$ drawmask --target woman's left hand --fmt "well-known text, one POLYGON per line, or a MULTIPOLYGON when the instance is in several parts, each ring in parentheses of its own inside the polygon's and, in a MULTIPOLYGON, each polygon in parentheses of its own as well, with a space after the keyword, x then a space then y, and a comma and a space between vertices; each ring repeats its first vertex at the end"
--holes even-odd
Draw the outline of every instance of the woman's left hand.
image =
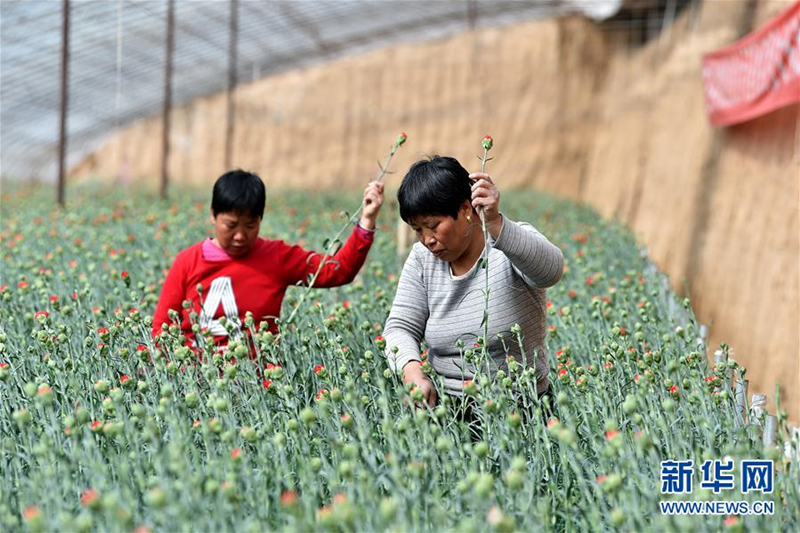
POLYGON ((482 173, 473 173, 468 176, 474 181, 472 188, 472 205, 478 212, 482 206, 484 210, 484 215, 487 226, 493 226, 500 221, 499 203, 500 199, 500 192, 488 174, 482 173))
POLYGON ((362 206, 363 208, 362 215, 359 223, 364 229, 373 230, 376 225, 376 220, 384 200, 384 183, 373 180, 364 190, 362 206))

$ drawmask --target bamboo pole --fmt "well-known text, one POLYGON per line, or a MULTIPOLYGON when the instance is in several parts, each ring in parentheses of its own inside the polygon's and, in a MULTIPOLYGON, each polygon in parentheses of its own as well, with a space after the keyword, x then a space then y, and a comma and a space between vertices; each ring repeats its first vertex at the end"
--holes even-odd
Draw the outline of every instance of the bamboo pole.
POLYGON ((163 200, 167 198, 168 178, 168 166, 170 147, 169 137, 170 133, 170 125, 172 101, 172 78, 173 70, 172 66, 174 46, 174 0, 169 0, 168 6, 167 25, 166 60, 165 73, 164 97, 163 120, 162 143, 161 177, 160 196, 163 200))
POLYGON ((70 0, 63 0, 62 7, 63 14, 62 37, 61 72, 60 109, 59 149, 58 150, 59 166, 57 188, 57 202, 61 207, 65 207, 65 188, 67 135, 66 128, 68 109, 69 50, 70 20, 70 0))
POLYGON ((226 97, 227 99, 227 122, 225 142, 225 154, 224 167, 226 171, 231 169, 233 153, 233 144, 235 120, 235 110, 234 93, 237 83, 238 21, 238 0, 231 0, 230 22, 229 45, 228 82, 226 97))

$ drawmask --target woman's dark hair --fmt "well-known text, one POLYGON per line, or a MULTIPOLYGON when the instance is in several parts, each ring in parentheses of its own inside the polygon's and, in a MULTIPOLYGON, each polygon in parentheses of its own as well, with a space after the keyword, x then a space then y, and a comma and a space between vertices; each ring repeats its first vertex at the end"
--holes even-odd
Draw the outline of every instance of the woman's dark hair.
POLYGON ((266 197, 264 183, 258 175, 238 169, 227 172, 217 179, 213 189, 211 208, 215 218, 219 213, 234 212, 240 215, 244 214, 256 218, 263 218, 266 197))
POLYGON ((469 174, 455 158, 436 155, 431 158, 421 160, 413 164, 405 176, 398 191, 398 199, 401 219, 410 224, 412 220, 419 216, 449 216, 456 219, 459 210, 465 200, 470 202, 472 182, 469 178, 469 174))

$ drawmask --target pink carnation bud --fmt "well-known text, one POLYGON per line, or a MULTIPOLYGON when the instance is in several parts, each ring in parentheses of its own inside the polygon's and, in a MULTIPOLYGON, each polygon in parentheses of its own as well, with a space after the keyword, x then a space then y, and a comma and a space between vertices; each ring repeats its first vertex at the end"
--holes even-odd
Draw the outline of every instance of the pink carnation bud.
POLYGON ((80 499, 81 503, 84 507, 88 507, 93 505, 98 501, 99 495, 95 489, 89 488, 83 492, 80 499))
POLYGON ((281 504, 285 506, 290 506, 295 504, 297 500, 297 493, 292 490, 286 490, 281 494, 280 499, 281 504))

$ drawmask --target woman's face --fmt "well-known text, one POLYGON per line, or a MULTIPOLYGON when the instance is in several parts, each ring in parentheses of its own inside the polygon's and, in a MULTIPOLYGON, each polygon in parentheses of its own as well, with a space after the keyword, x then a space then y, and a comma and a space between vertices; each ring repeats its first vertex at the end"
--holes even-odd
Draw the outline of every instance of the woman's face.
POLYGON ((238 214, 234 212, 222 212, 214 216, 212 211, 212 220, 217 244, 231 257, 238 257, 246 255, 253 247, 257 241, 259 233, 261 218, 257 218, 244 214, 238 214))
POLYGON ((454 262, 465 253, 470 245, 469 230, 470 224, 465 218, 471 211, 467 203, 460 209, 456 218, 445 215, 439 215, 419 216, 412 220, 410 225, 415 232, 418 240, 439 259, 448 262, 454 262))

